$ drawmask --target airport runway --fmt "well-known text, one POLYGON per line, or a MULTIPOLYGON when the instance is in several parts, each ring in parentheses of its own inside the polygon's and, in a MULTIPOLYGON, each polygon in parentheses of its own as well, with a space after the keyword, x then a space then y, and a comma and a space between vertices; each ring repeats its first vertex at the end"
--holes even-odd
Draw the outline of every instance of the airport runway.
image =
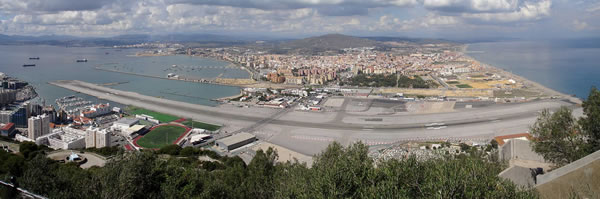
MULTIPOLYGON (((443 123, 443 126, 458 126, 497 121, 515 120, 527 118, 536 117, 539 111, 545 108, 557 108, 561 106, 567 106, 571 104, 557 100, 516 104, 512 106, 503 106, 447 113, 398 116, 369 116, 341 115, 341 121, 322 120, 314 121, 313 117, 318 117, 320 113, 310 113, 302 115, 272 120, 268 123, 285 126, 308 127, 314 128, 338 130, 375 129, 397 130, 422 128, 432 123, 443 123), (381 121, 369 122, 368 118, 381 118, 381 121)), ((238 122, 245 123, 254 123, 263 120, 276 112, 267 108, 251 111, 245 111, 248 109, 223 109, 182 102, 142 95, 132 92, 118 90, 80 81, 74 80, 72 81, 63 81, 51 82, 51 84, 100 98, 128 105, 132 105, 181 117, 197 119, 203 121, 221 124, 230 124, 238 122), (256 111, 266 111, 261 114, 256 111)))
POLYGON ((132 105, 155 111, 205 122, 225 125, 227 131, 231 132, 252 126, 257 126, 254 133, 260 138, 307 155, 313 155, 320 152, 332 141, 348 144, 357 141, 362 141, 370 145, 379 145, 405 141, 458 139, 472 139, 476 140, 487 139, 500 135, 526 132, 535 121, 540 111, 544 109, 555 109, 561 106, 567 106, 575 110, 575 116, 581 115, 581 108, 561 100, 544 100, 522 103, 484 106, 480 108, 466 109, 458 109, 452 112, 424 114, 412 114, 402 113, 398 115, 362 115, 343 111, 329 112, 319 112, 287 111, 282 115, 279 109, 262 108, 212 107, 147 96, 132 92, 118 90, 76 80, 49 82, 51 84, 78 92, 127 105, 132 105), (268 119, 275 115, 276 118, 268 119))

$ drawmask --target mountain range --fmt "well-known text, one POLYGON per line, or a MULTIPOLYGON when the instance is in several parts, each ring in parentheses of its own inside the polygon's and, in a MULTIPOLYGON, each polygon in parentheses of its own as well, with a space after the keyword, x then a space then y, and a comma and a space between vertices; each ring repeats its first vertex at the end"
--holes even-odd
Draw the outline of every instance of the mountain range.
POLYGON ((435 43, 450 42, 445 40, 408 38, 400 37, 357 37, 340 34, 329 34, 301 39, 291 39, 269 38, 254 36, 235 36, 211 34, 174 34, 160 35, 138 34, 132 34, 109 37, 82 37, 59 35, 27 36, 13 35, 6 35, 0 34, 0 44, 9 45, 34 45, 38 44, 49 45, 88 46, 109 46, 135 44, 147 42, 172 42, 189 44, 189 46, 208 46, 207 43, 218 44, 209 46, 218 46, 236 45, 263 48, 280 53, 294 52, 295 53, 316 53, 328 51, 335 51, 346 48, 365 47, 376 47, 385 46, 385 42, 431 43, 435 43))

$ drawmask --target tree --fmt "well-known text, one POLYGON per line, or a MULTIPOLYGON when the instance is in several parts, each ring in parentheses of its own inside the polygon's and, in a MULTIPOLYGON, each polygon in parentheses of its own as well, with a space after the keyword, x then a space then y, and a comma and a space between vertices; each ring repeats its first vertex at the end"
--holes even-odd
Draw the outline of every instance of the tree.
POLYGON ((498 142, 494 139, 493 138, 490 142, 490 146, 494 149, 498 149, 498 142))
POLYGON ((179 145, 173 144, 169 145, 164 146, 157 151, 157 153, 161 154, 178 155, 182 149, 179 145))
POLYGON ((555 164, 555 166, 561 166, 581 158, 586 155, 585 151, 586 147, 585 137, 582 135, 580 126, 577 124, 577 120, 572 115, 572 111, 566 107, 562 107, 554 113, 552 113, 548 110, 543 110, 534 125, 529 129, 534 138, 531 144, 534 151, 542 155, 547 160, 555 164))
POLYGON ((247 194, 246 197, 251 198, 274 198, 275 189, 274 191, 275 185, 274 180, 277 173, 275 164, 278 157, 277 153, 270 147, 266 152, 259 150, 257 151, 255 156, 250 163, 247 168, 248 175, 245 180, 243 184, 247 194))
POLYGON ((360 142, 353 144, 346 148, 342 146, 339 143, 335 142, 328 146, 326 150, 315 158, 313 166, 309 190, 310 195, 316 198, 356 198, 364 194, 366 188, 372 186, 374 182, 370 178, 373 173, 373 160, 368 157, 368 147, 360 142))
POLYGON ((192 147, 189 146, 184 148, 178 153, 182 156, 194 156, 196 153, 196 149, 192 147))
POLYGON ((581 127, 582 134, 586 135, 588 139, 587 141, 588 143, 587 153, 592 153, 596 151, 600 150, 600 91, 593 86, 588 97, 583 103, 584 117, 580 118, 579 123, 581 127))
POLYGON ((21 143, 20 142, 19 149, 20 152, 25 158, 30 159, 36 156, 36 153, 39 149, 39 147, 33 142, 26 141, 21 143))

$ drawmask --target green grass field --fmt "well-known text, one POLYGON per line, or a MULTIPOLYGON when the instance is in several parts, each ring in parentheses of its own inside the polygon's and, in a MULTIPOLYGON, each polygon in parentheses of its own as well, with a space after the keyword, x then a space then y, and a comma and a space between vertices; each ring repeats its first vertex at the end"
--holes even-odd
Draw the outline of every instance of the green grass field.
POLYGON ((179 119, 179 117, 174 116, 157 112, 137 107, 128 107, 126 111, 127 112, 130 114, 134 115, 139 114, 143 114, 151 116, 163 123, 166 123, 179 119))
POLYGON ((178 126, 160 126, 149 132, 137 141, 138 145, 145 148, 160 148, 166 145, 170 145, 180 136, 185 133, 186 129, 182 127, 178 126))
POLYGON ((473 87, 467 84, 459 84, 457 85, 456 86, 456 87, 461 88, 471 88, 473 87))
POLYGON ((192 123, 192 120, 187 120, 183 122, 182 123, 182 124, 192 128, 198 128, 205 129, 211 131, 219 130, 220 126, 211 124, 209 124, 201 122, 193 121, 192 123))

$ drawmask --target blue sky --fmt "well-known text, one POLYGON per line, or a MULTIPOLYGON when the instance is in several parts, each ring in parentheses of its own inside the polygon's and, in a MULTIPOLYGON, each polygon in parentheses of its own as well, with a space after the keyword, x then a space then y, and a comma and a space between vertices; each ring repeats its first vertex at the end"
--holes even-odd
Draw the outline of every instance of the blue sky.
POLYGON ((600 1, 596 0, 406 0, 144 0, 140 1, 126 0, 0 0, 0 34, 37 35, 52 34, 82 36, 109 36, 125 34, 213 33, 234 35, 247 34, 286 37, 300 37, 332 33, 341 33, 359 36, 398 36, 444 38, 495 38, 500 37, 533 38, 565 38, 594 37, 600 35, 600 1))

